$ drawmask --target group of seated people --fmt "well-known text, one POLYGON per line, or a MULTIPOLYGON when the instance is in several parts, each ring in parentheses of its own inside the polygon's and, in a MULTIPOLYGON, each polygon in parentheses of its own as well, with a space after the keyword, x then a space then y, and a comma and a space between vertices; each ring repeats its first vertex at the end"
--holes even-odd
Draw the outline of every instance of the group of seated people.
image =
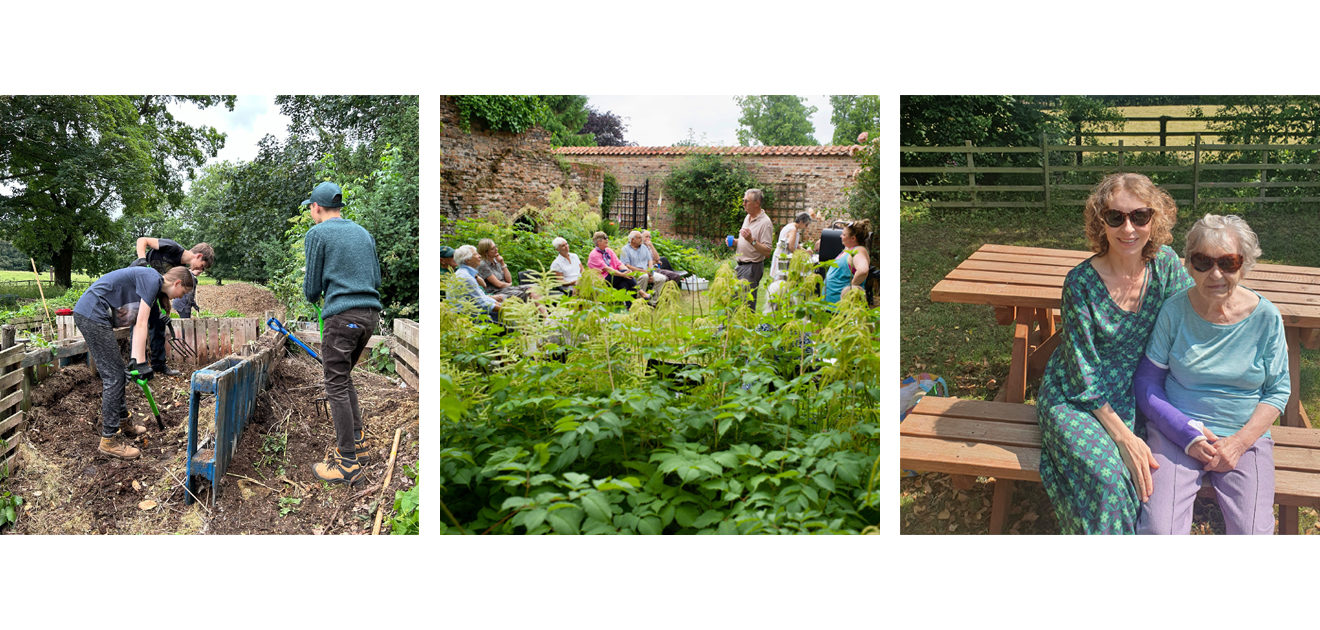
MULTIPOLYGON (((552 242, 557 254, 548 268, 558 282, 553 292, 573 294, 587 268, 598 272, 612 288, 634 292, 637 297, 654 302, 665 282, 679 280, 689 274, 670 269, 653 244, 650 232, 633 230, 628 236, 628 243, 617 253, 609 245, 609 235, 599 231, 592 236, 595 244, 584 266, 578 255, 571 252, 567 239, 558 236, 552 242)), ((464 281, 467 289, 461 297, 473 303, 494 319, 498 319, 505 299, 511 296, 535 302, 542 298, 534 284, 516 284, 514 276, 492 239, 482 239, 475 245, 463 245, 455 249, 445 245, 440 248, 442 273, 453 273, 464 281)), ((842 291, 860 284, 856 279, 866 277, 869 254, 861 244, 868 237, 869 223, 861 221, 844 228, 842 238, 845 248, 835 262, 838 268, 829 270, 825 284, 826 301, 837 302, 842 291)), ((772 279, 776 285, 785 278, 787 255, 799 247, 810 247, 806 242, 799 244, 798 235, 804 232, 811 218, 804 213, 781 232, 772 267, 772 279)))

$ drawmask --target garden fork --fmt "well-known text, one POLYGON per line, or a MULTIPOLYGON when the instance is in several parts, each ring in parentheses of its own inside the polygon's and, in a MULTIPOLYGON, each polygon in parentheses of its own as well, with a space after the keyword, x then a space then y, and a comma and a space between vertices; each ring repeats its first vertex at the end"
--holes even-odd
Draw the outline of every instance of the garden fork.
POLYGON ((187 358, 197 356, 195 349, 187 343, 186 337, 181 338, 177 336, 171 321, 166 318, 165 325, 169 333, 169 340, 171 347, 175 353, 187 358))

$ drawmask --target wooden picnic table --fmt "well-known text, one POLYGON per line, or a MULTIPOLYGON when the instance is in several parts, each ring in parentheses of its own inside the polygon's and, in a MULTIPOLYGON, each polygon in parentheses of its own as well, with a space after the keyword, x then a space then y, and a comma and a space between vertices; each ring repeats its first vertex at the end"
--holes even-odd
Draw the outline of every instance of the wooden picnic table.
MULTIPOLYGON (((1059 341, 1057 319, 1062 297, 1062 286, 1067 272, 1093 254, 1085 251, 986 244, 953 269, 929 293, 933 302, 983 304, 995 307, 996 319, 1001 324, 1015 326, 1009 375, 998 399, 1010 402, 1024 402, 1026 381, 1038 379, 1059 341)), ((1241 284, 1257 291, 1278 307, 1285 325, 1291 381, 1291 395, 1281 421, 1284 426, 1309 427, 1309 418, 1300 403, 1300 350, 1303 345, 1310 347, 1320 338, 1320 268, 1259 263, 1247 274, 1241 284)))

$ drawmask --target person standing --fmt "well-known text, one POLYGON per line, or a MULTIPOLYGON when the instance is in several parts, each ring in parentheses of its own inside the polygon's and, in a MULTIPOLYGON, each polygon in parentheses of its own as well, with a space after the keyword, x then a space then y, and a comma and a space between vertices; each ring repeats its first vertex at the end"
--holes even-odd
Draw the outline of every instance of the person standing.
MULTIPOLYGON (((136 240, 136 253, 138 257, 131 265, 151 267, 162 275, 176 266, 186 266, 195 276, 207 270, 214 264, 215 256, 214 249, 206 242, 198 243, 186 251, 178 242, 165 238, 141 237, 136 240)), ((159 309, 152 309, 153 315, 148 327, 151 365, 154 371, 167 376, 180 375, 179 371, 166 365, 165 321, 169 316, 171 306, 168 301, 161 304, 159 309)))
POLYGON ((750 285, 749 307, 754 310, 757 302, 757 292, 764 273, 764 261, 772 252, 773 224, 762 208, 763 192, 759 189, 748 189, 744 195, 744 204, 746 215, 739 232, 739 237, 735 242, 737 266, 735 270, 737 279, 746 280, 750 285))
POLYGON ((341 208, 345 205, 340 187, 331 182, 321 182, 301 205, 307 205, 315 225, 305 235, 306 268, 303 291, 307 301, 314 303, 324 295, 322 352, 324 384, 336 435, 336 444, 325 461, 313 465, 314 475, 327 482, 354 484, 363 478, 362 466, 369 454, 361 412, 351 373, 378 324, 382 308, 379 291, 381 277, 374 239, 363 227, 341 216, 341 208))

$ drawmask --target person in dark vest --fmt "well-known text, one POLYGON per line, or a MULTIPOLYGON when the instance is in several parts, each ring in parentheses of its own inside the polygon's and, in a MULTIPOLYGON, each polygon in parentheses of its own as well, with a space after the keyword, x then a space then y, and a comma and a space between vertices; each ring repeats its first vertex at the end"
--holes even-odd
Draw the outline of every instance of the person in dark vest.
POLYGON ((311 304, 324 297, 322 351, 324 384, 336 435, 336 444, 325 461, 313 465, 313 473, 327 482, 354 484, 363 478, 363 465, 369 456, 364 425, 351 373, 379 322, 382 307, 379 291, 381 277, 374 239, 364 228, 340 215, 345 204, 340 187, 330 182, 321 182, 305 202, 315 225, 306 233, 304 295, 311 304))
MULTIPOLYGON (((138 258, 133 262, 133 266, 145 266, 150 267, 163 274, 173 267, 185 266, 192 271, 194 275, 202 273, 214 264, 215 254, 214 250, 207 242, 199 243, 187 250, 175 241, 165 238, 141 237, 136 240, 136 251, 138 258)), ((155 309, 156 314, 149 323, 150 347, 151 364, 155 372, 169 376, 177 376, 180 372, 167 366, 166 359, 165 319, 169 317, 170 304, 167 300, 162 309, 155 309)))
POLYGON ((146 424, 129 418, 125 403, 125 388, 129 371, 136 370, 141 378, 151 379, 154 372, 147 360, 147 330, 149 323, 157 314, 160 303, 182 296, 195 288, 194 278, 187 268, 181 266, 168 270, 163 276, 149 267, 131 266, 104 274, 84 292, 73 309, 74 322, 81 333, 102 380, 101 437, 99 452, 122 459, 136 459, 141 451, 128 441, 147 432, 146 424), (113 328, 133 325, 131 349, 132 363, 125 368, 113 328))

